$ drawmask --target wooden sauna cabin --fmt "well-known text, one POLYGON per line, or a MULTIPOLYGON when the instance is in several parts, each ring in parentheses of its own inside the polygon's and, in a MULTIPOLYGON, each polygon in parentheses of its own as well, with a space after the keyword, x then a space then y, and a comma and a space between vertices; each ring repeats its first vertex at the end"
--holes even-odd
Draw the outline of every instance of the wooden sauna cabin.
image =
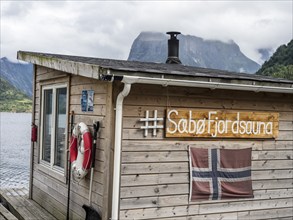
MULTIPOLYGON (((71 126, 84 121, 93 133, 93 121, 100 121, 100 128, 98 134, 92 192, 92 207, 100 213, 103 219, 180 219, 292 219, 293 183, 293 81, 269 78, 252 74, 232 73, 218 70, 190 67, 179 64, 163 64, 125 61, 19 51, 18 59, 34 64, 33 123, 38 127, 38 140, 32 143, 30 193, 31 198, 59 219, 65 219, 67 214, 68 178, 70 174, 68 164, 71 126), (216 149, 212 152, 223 149, 235 150, 250 149, 252 195, 246 198, 232 198, 220 197, 209 199, 191 200, 191 170, 190 153, 193 148, 203 150, 216 149), (86 99, 87 94, 92 100, 86 99)), ((88 203, 90 173, 79 182, 71 180, 70 188, 69 211, 69 219, 84 219, 86 214, 82 206, 88 203)))

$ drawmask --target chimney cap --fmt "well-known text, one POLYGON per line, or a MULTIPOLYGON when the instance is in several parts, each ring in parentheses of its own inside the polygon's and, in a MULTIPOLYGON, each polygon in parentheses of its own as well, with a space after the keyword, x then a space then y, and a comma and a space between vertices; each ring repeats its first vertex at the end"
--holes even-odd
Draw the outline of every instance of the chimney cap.
POLYGON ((168 34, 172 37, 170 38, 174 38, 175 37, 176 39, 177 35, 181 34, 181 32, 175 31, 170 31, 165 33, 168 34))

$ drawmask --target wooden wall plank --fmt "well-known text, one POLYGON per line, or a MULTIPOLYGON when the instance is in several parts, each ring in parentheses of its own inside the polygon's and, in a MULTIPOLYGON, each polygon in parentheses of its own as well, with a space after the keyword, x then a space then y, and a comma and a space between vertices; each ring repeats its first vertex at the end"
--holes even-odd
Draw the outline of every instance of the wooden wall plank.
POLYGON ((187 194, 189 191, 189 184, 164 184, 166 185, 148 186, 142 186, 126 187, 122 187, 120 193, 121 198, 138 197, 148 196, 165 195, 174 195, 187 194))
POLYGON ((150 163, 130 164, 122 164, 121 169, 121 173, 124 174, 140 174, 165 173, 177 173, 184 172, 188 171, 189 167, 188 162, 178 162, 174 163, 150 163))
POLYGON ((44 74, 38 74, 37 72, 37 82, 41 82, 42 81, 56 79, 64 77, 67 77, 68 75, 67 73, 59 71, 54 70, 50 70, 52 71, 49 71, 44 74))
MULTIPOLYGON (((239 210, 240 207, 242 211, 248 210, 246 211, 255 210, 261 210, 273 208, 279 207, 277 208, 287 208, 292 207, 292 203, 293 201, 291 199, 283 198, 285 199, 269 200, 271 199, 259 200, 255 200, 251 201, 249 200, 245 201, 242 200, 238 202, 228 203, 224 204, 220 203, 206 204, 202 204, 200 207, 200 213, 203 214, 207 214, 215 211, 219 213, 228 212, 232 212, 235 210, 239 210)), ((198 213, 197 210, 193 210, 196 212, 194 214, 198 213)))
POLYGON ((284 179, 291 178, 292 172, 290 169, 284 169, 282 170, 277 168, 279 167, 275 167, 270 169, 265 170, 259 169, 261 170, 257 170, 253 169, 252 172, 252 179, 255 180, 265 180, 280 179, 284 179))
POLYGON ((255 170, 270 170, 273 166, 276 170, 281 169, 290 169, 292 168, 292 164, 293 160, 272 160, 266 159, 268 160, 256 161, 252 161, 252 166, 254 169, 255 170))
MULTIPOLYGON (((141 174, 168 173, 176 173, 185 172, 189 170, 189 167, 188 162, 165 162, 163 163, 141 163, 137 164, 133 163, 129 164, 122 164, 121 171, 122 174, 141 174)), ((263 160, 259 161, 252 161, 252 163, 253 171, 260 170, 264 171, 265 170, 269 170, 269 172, 272 172, 272 166, 274 171, 279 170, 291 169, 292 167, 292 160, 263 160)))
POLYGON ((172 161, 172 162, 176 161, 180 162, 181 161, 186 161, 186 158, 188 158, 188 152, 186 151, 169 151, 165 152, 123 152, 122 155, 122 159, 124 163, 129 163, 129 162, 133 163, 138 162, 167 162, 172 161))
POLYGON ((289 175, 288 179, 274 179, 274 178, 267 180, 254 180, 253 183, 253 188, 254 190, 261 189, 280 189, 289 188, 293 188, 293 180, 289 175))
MULTIPOLYGON (((92 198, 93 200, 92 206, 96 209, 103 210, 104 202, 104 180, 105 176, 103 173, 105 169, 105 150, 108 146, 104 140, 104 131, 105 125, 103 121, 107 112, 107 100, 108 84, 100 81, 78 76, 70 76, 69 95, 69 111, 75 111, 75 122, 83 121, 89 125, 91 130, 92 128, 93 119, 101 121, 101 131, 96 154, 96 165, 94 173, 93 188, 92 198), (82 112, 80 106, 80 101, 81 91, 85 89, 88 90, 94 90, 94 112, 82 112)), ((45 198, 50 202, 43 202, 43 206, 49 209, 51 212, 59 209, 60 214, 58 219, 64 219, 66 214, 64 205, 67 201, 67 183, 58 181, 48 173, 38 171, 41 166, 38 161, 39 150, 39 142, 35 144, 34 157, 34 168, 33 191, 35 192, 34 196, 39 201, 45 198)), ((88 204, 89 184, 89 176, 88 176, 78 184, 72 182, 70 208, 72 213, 70 219, 84 219, 85 213, 81 206, 84 204, 88 204)), ((68 82, 69 78, 62 72, 46 68, 40 68, 40 72, 38 72, 36 88, 36 105, 35 121, 39 122, 41 88, 42 85, 47 85, 68 82)))
MULTIPOLYGON (((35 186, 33 192, 33 198, 35 201, 49 212, 58 219, 65 219, 66 217, 65 209, 64 205, 60 203, 56 200, 47 195, 42 191, 40 190, 35 186), (57 208, 55 208, 55 206, 61 208, 62 208, 61 211, 57 208), (42 199, 46 196, 46 200, 42 199)), ((77 216, 76 216, 77 218, 79 217, 77 216)))
POLYGON ((100 81, 92 79, 93 78, 81 77, 83 76, 72 75, 71 84, 73 86, 80 85, 84 86, 82 85, 93 84, 97 84, 95 83, 100 84, 98 83, 104 84, 100 82, 100 81))
MULTIPOLYGON (((259 140, 252 140, 248 141, 236 139, 231 140, 226 140, 220 139, 216 141, 206 140, 208 139, 202 139, 199 141, 194 139, 189 141, 184 141, 176 139, 175 141, 166 140, 160 141, 153 140, 149 141, 133 140, 124 140, 123 143, 122 149, 124 152, 129 151, 142 151, 146 152, 151 151, 149 152, 158 151, 169 151, 188 150, 188 147, 209 148, 218 148, 237 149, 250 148, 250 147, 254 150, 262 150, 263 145, 263 141, 259 140)), ((279 142, 272 141, 272 145, 278 145, 279 142)), ((289 144, 291 143, 286 143, 289 144)))
POLYGON ((49 72, 54 71, 53 69, 48 68, 38 65, 36 65, 36 71, 37 75, 40 75, 45 74, 49 72))
MULTIPOLYGON (((60 194, 58 190, 57 192, 56 189, 52 188, 51 187, 46 185, 47 184, 43 182, 38 180, 35 177, 34 182, 34 186, 38 189, 42 191, 43 198, 45 198, 50 197, 53 204, 53 206, 57 206, 54 208, 58 210, 62 213, 66 213, 66 207, 64 206, 58 206, 58 203, 65 204, 66 204, 67 199, 67 195, 65 196, 60 194)), ((71 193, 71 197, 72 195, 70 202, 71 206, 71 210, 80 214, 76 214, 80 217, 83 217, 83 212, 81 208, 72 198, 76 197, 77 195, 72 192, 71 193)))
MULTIPOLYGON (((189 184, 189 172, 183 172, 183 173, 151 174, 122 175, 121 180, 121 187, 134 186, 139 186, 172 184, 178 184, 182 183, 189 184)), ((272 170, 270 171, 252 171, 252 177, 253 189, 257 190, 258 189, 270 189, 289 188, 293 188, 293 181, 290 175, 290 171, 286 170, 272 170)))
POLYGON ((266 200, 246 201, 242 201, 224 204, 220 203, 209 204, 203 205, 196 205, 174 206, 158 208, 148 208, 140 209, 124 210, 120 211, 120 215, 122 219, 142 219, 163 218, 172 216, 174 217, 198 215, 199 214, 204 214, 208 215, 214 211, 217 210, 218 213, 225 213, 232 212, 235 210, 251 211, 268 209, 266 210, 275 209, 277 205, 281 208, 287 208, 285 209, 291 208, 292 204, 292 200, 284 199, 279 199, 277 200, 266 200))
POLYGON ((93 90, 95 95, 96 94, 100 96, 105 95, 106 95, 107 88, 107 84, 96 80, 94 80, 86 84, 74 85, 71 84, 71 95, 73 96, 77 95, 81 96, 81 94, 82 90, 93 90))
MULTIPOLYGON (((265 145, 261 142, 243 142, 243 143, 235 141, 223 142, 221 143, 217 142, 211 143, 211 141, 206 141, 194 143, 186 144, 179 142, 175 142, 169 145, 168 142, 161 142, 161 144, 157 142, 153 142, 152 144, 148 145, 147 143, 143 143, 139 144, 139 142, 134 141, 134 144, 130 144, 123 147, 123 153, 127 158, 127 155, 133 155, 143 157, 142 154, 145 154, 146 159, 151 155, 158 157, 164 153, 172 152, 174 151, 178 153, 183 151, 187 152, 189 147, 208 148, 218 148, 237 149, 252 148, 252 160, 277 159, 292 159, 292 152, 290 149, 290 142, 278 143, 272 142, 270 146, 265 143, 265 145), (260 149, 263 146, 267 146, 262 152, 260 149), (281 151, 277 148, 280 146, 281 151), (158 153, 156 156, 154 152, 158 153)), ((185 158, 184 161, 188 161, 188 158, 185 158)), ((145 160, 141 160, 142 163, 145 160)))
MULTIPOLYGON (((157 131, 157 135, 155 136, 152 135, 152 130, 150 130, 149 134, 146 138, 144 135, 144 130, 142 129, 123 129, 123 134, 124 140, 142 140, 140 139, 147 140, 163 140, 164 138, 164 132, 162 129, 158 129, 157 131)), ((276 139, 274 140, 284 140, 291 141, 293 140, 292 131, 279 131, 279 133, 276 139)), ((215 139, 213 140, 222 139, 226 139, 224 138, 210 138, 206 137, 206 139, 210 140, 215 139)), ((187 136, 185 139, 183 138, 180 139, 184 140, 192 140, 192 138, 187 138, 187 136)), ((197 137, 193 137, 193 139, 195 138, 197 137)))
POLYGON ((280 140, 278 141, 268 141, 264 142, 263 146, 263 150, 272 150, 276 149, 277 150, 281 150, 292 149, 293 143, 293 141, 288 141, 280 140))
POLYGON ((161 174, 151 174, 153 175, 147 174, 143 175, 139 174, 133 175, 125 175, 121 176, 121 185, 122 187, 131 186, 153 185, 162 184, 182 183, 189 183, 189 174, 187 173, 175 173, 165 174, 159 173, 161 174))
POLYGON ((103 120, 103 116, 107 115, 106 114, 106 109, 104 105, 94 105, 94 109, 93 112, 83 112, 82 113, 80 104, 78 105, 71 105, 71 111, 75 111, 74 112, 77 116, 75 117, 79 117, 79 120, 83 120, 84 115, 85 116, 88 116, 93 117, 93 116, 98 118, 98 120, 103 120))
POLYGON ((279 129, 283 131, 293 131, 293 122, 291 121, 280 121, 279 125, 279 129))
MULTIPOLYGON (((176 195, 169 194, 167 195, 164 194, 160 195, 156 195, 150 194, 146 197, 142 197, 140 193, 132 195, 131 197, 126 197, 121 199, 122 204, 121 206, 121 210, 144 208, 150 208, 155 207, 159 208, 171 206, 178 206, 190 203, 189 202, 189 194, 182 191, 176 195)), ((287 198, 292 198, 293 192, 293 188, 289 189, 257 190, 254 193, 254 200, 261 200, 287 198)), ((192 204, 198 204, 198 205, 219 203, 224 204, 242 201, 239 199, 234 199, 228 201, 222 200, 212 201, 192 202, 192 204)))
POLYGON ((223 90, 217 90, 219 89, 214 90, 202 88, 181 87, 175 86, 169 86, 167 87, 155 85, 142 86, 139 84, 135 85, 134 83, 131 90, 131 94, 140 95, 166 96, 186 97, 190 97, 196 99, 208 99, 206 100, 212 99, 215 97, 219 99, 230 99, 235 100, 235 99, 251 101, 251 100, 260 101, 260 100, 265 101, 272 102, 270 101, 279 102, 285 102, 290 99, 292 104, 292 97, 293 98, 292 94, 270 93, 261 93, 263 92, 258 93, 247 91, 233 91, 233 95, 231 95, 231 91, 223 90))
POLYGON ((274 219, 291 220, 292 210, 291 208, 284 208, 278 209, 274 208, 274 209, 267 210, 251 211, 242 212, 224 213, 217 214, 199 215, 192 215, 179 217, 179 216, 174 217, 160 218, 152 218, 152 220, 192 220, 216 220, 214 219, 229 220, 236 219, 243 220, 247 220, 270 219, 274 219))
POLYGON ((252 160, 263 160, 268 159, 277 160, 275 159, 282 160, 288 160, 293 159, 293 154, 292 150, 286 150, 278 151, 280 150, 276 150, 272 151, 253 151, 252 154, 252 160))
POLYGON ((255 211, 239 212, 236 219, 243 220, 248 220, 255 219, 253 220, 262 219, 272 219, 276 218, 279 219, 283 219, 284 217, 288 217, 292 219, 292 208, 283 208, 279 209, 274 209, 255 211))
POLYGON ((122 209, 120 210, 131 209, 143 208, 160 207, 173 206, 177 205, 184 204, 188 201, 188 194, 184 193, 186 194, 180 194, 173 196, 162 196, 150 197, 146 197, 126 198, 121 199, 122 204, 120 208, 122 209))
MULTIPOLYGON (((292 178, 293 136, 293 95, 267 94, 269 93, 256 94, 252 93, 248 96, 241 95, 241 97, 231 96, 228 92, 220 90, 207 93, 202 89, 170 88, 171 92, 165 88, 157 86, 134 86, 130 94, 125 100, 124 105, 122 152, 120 216, 122 219, 218 219, 238 219, 238 215, 259 219, 262 211, 267 218, 272 209, 287 211, 292 204, 292 196, 293 182, 292 178), (208 109, 213 110, 252 111, 270 113, 274 112, 279 113, 279 136, 275 139, 246 139, 224 138, 178 138, 166 139, 162 129, 158 129, 156 138, 152 136, 152 130, 149 130, 148 137, 144 137, 144 131, 139 128, 145 124, 139 120, 145 117, 145 111, 149 110, 152 115, 154 110, 158 110, 158 117, 165 117, 166 108, 183 108, 194 108, 198 110, 208 109), (255 197, 251 199, 212 201, 203 201, 195 203, 188 202, 189 192, 189 172, 188 147, 211 148, 220 148, 235 149, 252 148, 252 185, 255 197)), ((282 217, 282 215, 275 214, 272 218, 282 217)), ((236 92, 243 95, 248 93, 236 92)), ((283 217, 289 216, 284 213, 283 217)))
POLYGON ((189 209, 188 206, 170 206, 172 207, 156 208, 138 209, 126 210, 120 211, 120 219, 145 219, 150 218, 148 219, 157 218, 162 218, 166 217, 175 216, 173 217, 187 216, 188 214, 189 209))
POLYGON ((192 97, 182 97, 174 96, 170 97, 164 96, 159 96, 137 95, 129 95, 125 100, 125 105, 130 105, 152 106, 167 107, 177 108, 175 107, 186 108, 219 109, 233 109, 246 110, 269 111, 275 111, 277 108, 279 112, 288 111, 293 111, 293 103, 288 102, 277 103, 279 102, 269 102, 260 100, 258 101, 250 101, 234 99, 231 100, 227 99, 217 99, 217 98, 206 100, 208 99, 195 99, 192 97))

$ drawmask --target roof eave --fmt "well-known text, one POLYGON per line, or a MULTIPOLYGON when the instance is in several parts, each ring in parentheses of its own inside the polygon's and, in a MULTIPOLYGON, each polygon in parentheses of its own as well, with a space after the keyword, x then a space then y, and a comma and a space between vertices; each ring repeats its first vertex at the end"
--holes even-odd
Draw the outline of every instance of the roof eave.
POLYGON ((95 65, 67 60, 63 60, 58 58, 51 57, 47 57, 35 54, 30 54, 29 52, 19 51, 17 53, 17 59, 28 62, 38 65, 43 66, 54 69, 64 72, 70 73, 76 75, 82 76, 90 78, 99 79, 100 67, 99 65, 95 65))
POLYGON ((127 71, 119 71, 111 69, 103 69, 101 72, 102 75, 114 76, 128 78, 132 78, 141 79, 136 81, 136 83, 141 82, 148 84, 162 84, 163 81, 164 86, 166 82, 173 82, 165 85, 174 85, 180 82, 178 85, 184 85, 190 87, 197 87, 215 89, 245 90, 247 91, 262 92, 287 93, 293 94, 293 83, 272 82, 268 82, 256 81, 249 79, 241 79, 219 78, 213 78, 206 76, 185 76, 185 75, 178 77, 178 75, 172 75, 158 74, 142 72, 131 72, 131 74, 127 73, 127 71), (142 79, 148 79, 146 80, 140 80, 142 79))

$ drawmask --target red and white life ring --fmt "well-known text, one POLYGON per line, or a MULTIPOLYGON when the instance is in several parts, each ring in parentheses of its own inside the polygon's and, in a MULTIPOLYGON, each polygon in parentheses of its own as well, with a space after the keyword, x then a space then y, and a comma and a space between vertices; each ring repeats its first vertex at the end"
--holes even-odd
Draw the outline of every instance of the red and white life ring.
POLYGON ((86 124, 82 122, 81 122, 75 126, 72 133, 70 148, 70 161, 72 164, 72 174, 74 179, 76 180, 80 180, 85 177, 87 173, 91 166, 92 146, 92 137, 90 132, 86 124))

